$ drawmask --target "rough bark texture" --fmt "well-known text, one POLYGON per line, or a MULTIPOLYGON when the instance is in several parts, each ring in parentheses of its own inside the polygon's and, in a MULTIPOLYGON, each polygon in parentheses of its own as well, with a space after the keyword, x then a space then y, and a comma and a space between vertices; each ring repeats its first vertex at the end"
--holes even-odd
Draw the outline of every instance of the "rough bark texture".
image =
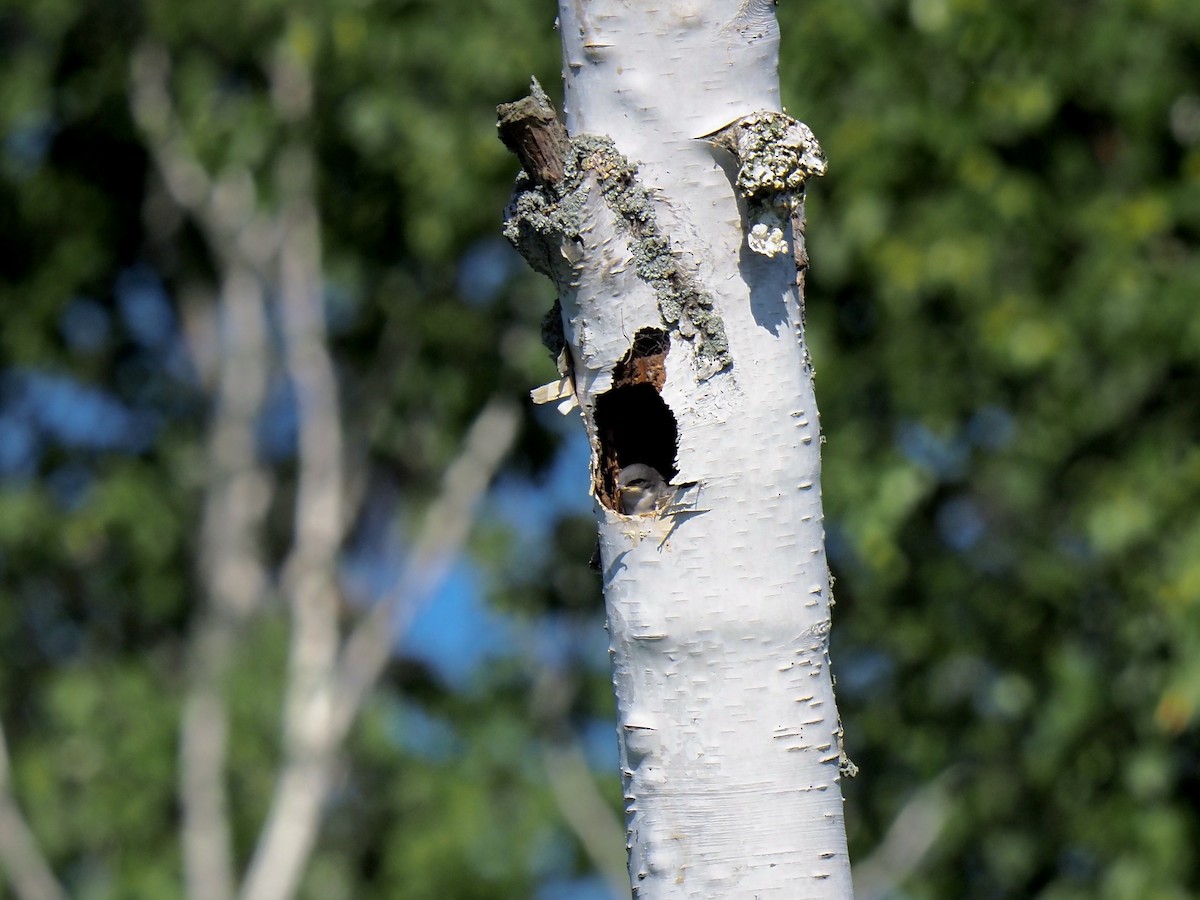
POLYGON ((556 140, 533 140, 505 230, 534 266, 556 281, 575 394, 589 435, 616 695, 633 890, 638 897, 847 897, 851 891, 839 783, 840 732, 828 666, 829 588, 820 499, 820 436, 794 259, 802 259, 803 181, 825 167, 810 131, 778 112, 777 31, 771 0, 667 2, 652 12, 618 0, 561 0, 559 21, 564 43, 567 127, 560 179, 549 178, 543 150, 556 140), (636 463, 657 469, 670 487, 639 515, 622 515, 623 470, 636 463))

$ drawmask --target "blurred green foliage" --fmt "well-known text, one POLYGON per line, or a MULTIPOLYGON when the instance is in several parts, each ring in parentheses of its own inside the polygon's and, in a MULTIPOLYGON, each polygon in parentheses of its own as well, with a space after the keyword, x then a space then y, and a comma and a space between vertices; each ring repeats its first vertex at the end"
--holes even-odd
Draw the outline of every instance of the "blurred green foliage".
MULTIPOLYGON (((827 438, 824 493, 837 590, 834 655, 850 751, 863 773, 845 786, 853 858, 866 859, 902 808, 931 784, 945 784, 944 827, 896 897, 1168 898, 1200 895, 1200 314, 1200 6, 1190 0, 1014 0, 791 0, 781 5, 783 93, 790 112, 812 125, 832 163, 810 192, 808 319, 827 438)), ((14 790, 55 869, 75 898, 179 896, 175 757, 186 638, 200 596, 194 570, 207 406, 204 380, 138 329, 121 278, 150 271, 181 322, 188 289, 214 280, 215 261, 193 224, 169 212, 129 109, 129 57, 149 37, 171 52, 173 90, 190 149, 214 171, 244 166, 270 204, 270 166, 289 135, 271 105, 264 69, 282 43, 313 60, 317 97, 309 139, 317 151, 329 307, 348 429, 409 510, 419 510, 477 408, 496 391, 518 398, 553 373, 537 339, 550 288, 494 248, 515 165, 494 135, 494 104, 522 95, 531 74, 554 86, 559 65, 550 0, 233 2, 0 0, 0 235, 0 713, 12 753, 14 790), (32 401, 28 373, 71 380, 111 399, 141 438, 102 440, 106 422, 63 422, 84 400, 32 401)), ((358 730, 303 891, 304 897, 530 897, 544 881, 585 873, 588 865, 544 789, 537 750, 548 724, 531 711, 531 673, 518 659, 495 662, 473 684, 451 688, 417 663, 398 659, 358 730)), ((234 732, 230 778, 238 861, 247 861, 272 787, 285 640, 278 610, 254 622, 232 677, 234 732)), ((592 530, 576 517, 555 524, 555 555, 538 557, 498 517, 481 528, 473 548, 494 601, 530 619, 550 613, 599 629, 597 587, 585 568, 592 530)), ((608 712, 607 676, 581 665, 566 721, 577 726, 608 712)), ((559 437, 530 413, 513 471, 541 477, 559 437)), ((286 489, 274 522, 277 552, 287 529, 286 489)), ((617 807, 616 773, 596 776, 617 807)), ((284 451, 275 475, 285 489, 292 475, 284 451)))
POLYGON ((944 775, 952 785, 947 827, 902 894, 912 897, 1184 897, 1200 892, 1200 664, 1200 449, 1200 7, 1191 2, 984 3, 967 0, 782 4, 784 99, 821 136, 832 166, 811 194, 809 313, 826 445, 824 489, 837 585, 834 654, 850 748, 864 775, 848 785, 848 820, 859 859, 921 785, 944 775))

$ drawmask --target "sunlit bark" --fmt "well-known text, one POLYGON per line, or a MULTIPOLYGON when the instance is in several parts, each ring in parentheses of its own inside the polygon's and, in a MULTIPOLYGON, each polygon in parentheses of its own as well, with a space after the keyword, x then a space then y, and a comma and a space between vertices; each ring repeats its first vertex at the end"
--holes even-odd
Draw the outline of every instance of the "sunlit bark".
POLYGON ((839 778, 844 759, 828 661, 830 602, 820 494, 820 432, 802 312, 804 181, 825 166, 808 128, 780 114, 777 71, 778 30, 771 0, 697 0, 650 5, 608 0, 561 0, 559 14, 565 62, 565 134, 556 133, 542 94, 501 110, 502 134, 526 167, 509 213, 506 231, 534 266, 555 280, 560 293, 564 380, 543 390, 536 399, 579 403, 592 448, 592 470, 614 673, 633 890, 638 897, 845 897, 851 894, 839 778))

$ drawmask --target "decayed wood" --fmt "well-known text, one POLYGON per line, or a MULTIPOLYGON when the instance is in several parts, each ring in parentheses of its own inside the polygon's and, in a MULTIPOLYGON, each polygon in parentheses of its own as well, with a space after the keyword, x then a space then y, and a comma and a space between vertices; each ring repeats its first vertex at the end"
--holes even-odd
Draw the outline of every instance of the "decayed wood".
POLYGON ((567 132, 548 97, 535 80, 531 87, 531 94, 514 102, 502 104, 497 107, 499 136, 503 142, 518 158, 523 169, 540 185, 556 186, 564 179, 564 160, 568 150, 569 140, 567 132))

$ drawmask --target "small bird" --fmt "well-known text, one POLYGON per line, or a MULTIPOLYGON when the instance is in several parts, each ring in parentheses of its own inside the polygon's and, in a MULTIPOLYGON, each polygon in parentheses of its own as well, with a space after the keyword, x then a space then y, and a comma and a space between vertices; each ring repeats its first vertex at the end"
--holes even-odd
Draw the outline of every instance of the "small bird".
POLYGON ((635 463, 620 469, 617 486, 619 506, 622 513, 627 516, 652 514, 656 512, 668 492, 669 487, 659 472, 651 466, 640 463, 635 463))

